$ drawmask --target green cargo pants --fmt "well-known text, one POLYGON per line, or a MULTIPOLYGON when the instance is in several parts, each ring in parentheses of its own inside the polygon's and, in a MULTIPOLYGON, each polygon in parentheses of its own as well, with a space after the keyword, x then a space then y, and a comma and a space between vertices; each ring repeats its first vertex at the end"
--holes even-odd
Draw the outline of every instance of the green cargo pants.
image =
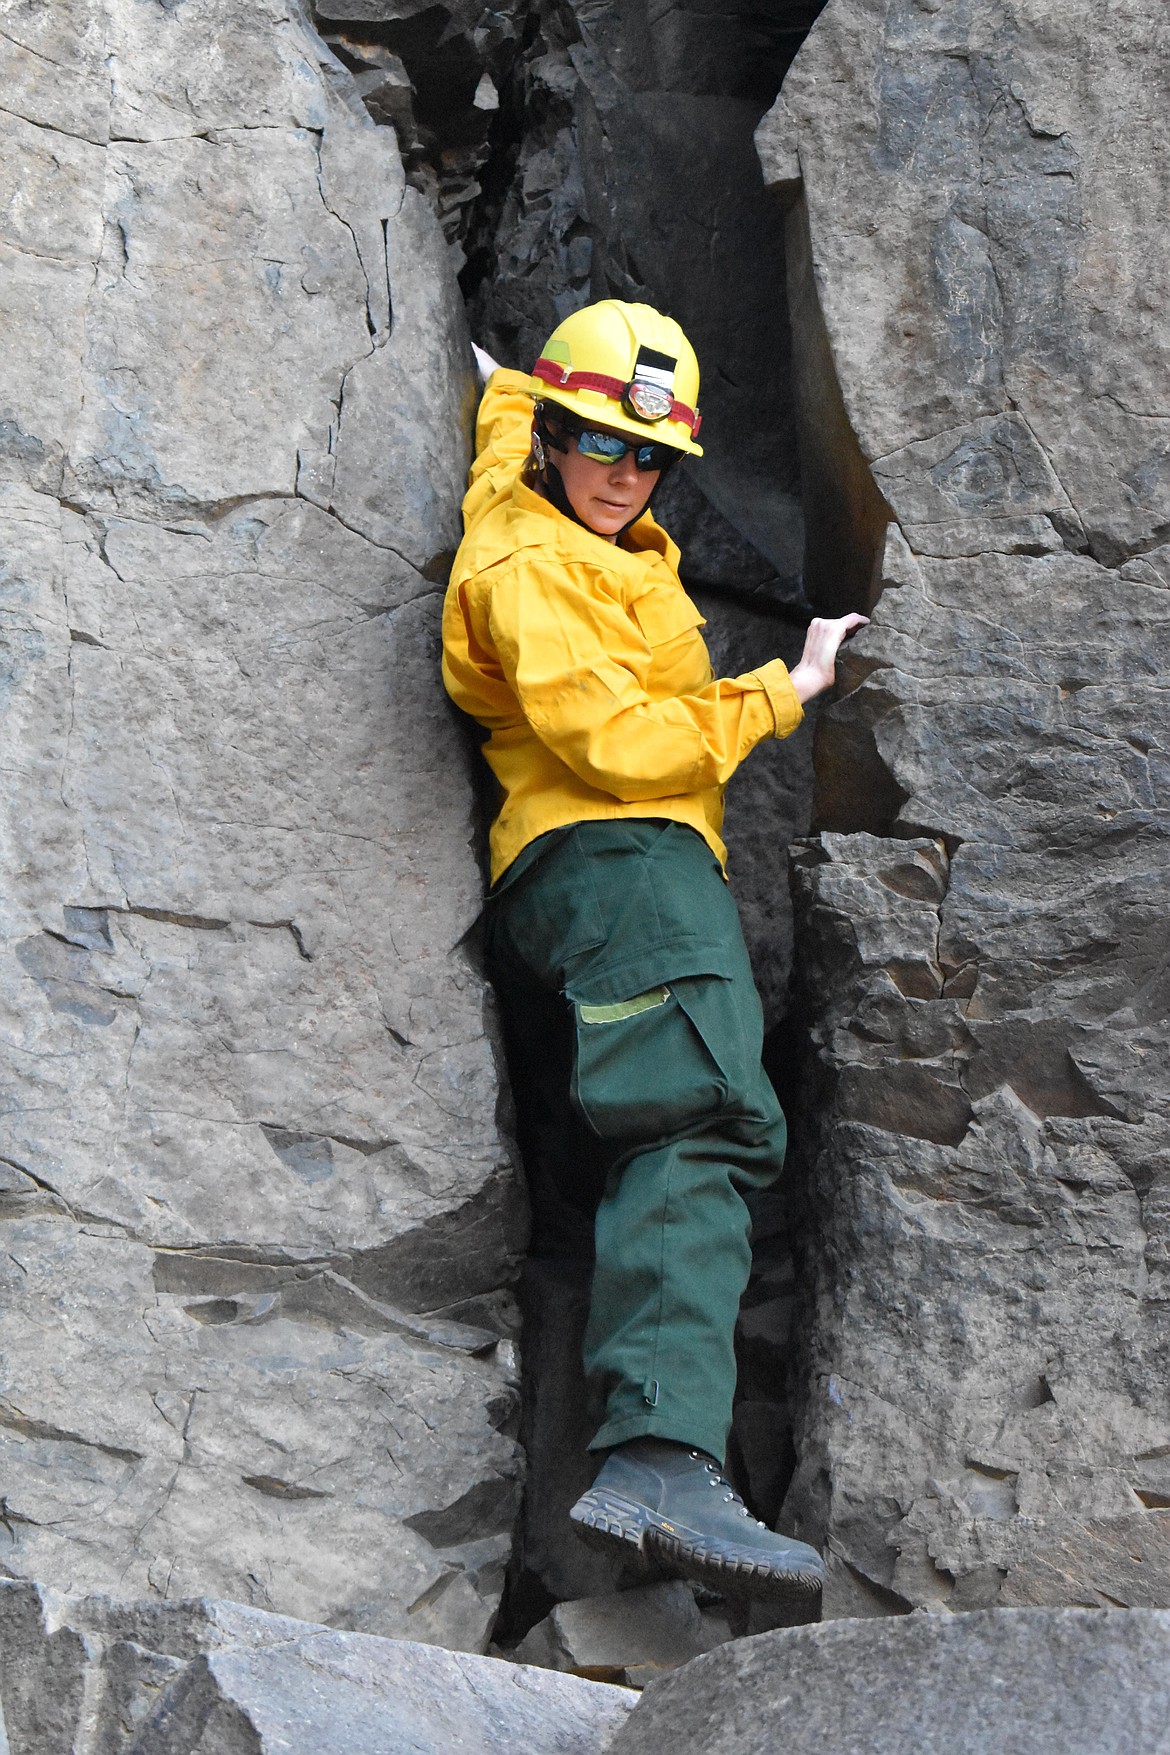
POLYGON ((585 1369, 605 1414, 590 1447, 599 1450, 645 1434, 684 1442, 723 1460, 735 1383, 733 1329, 750 1265, 750 1218, 744 1196, 771 1183, 783 1166, 785 1119, 761 1064, 762 1016, 734 904, 711 851, 694 830, 657 820, 582 823, 547 835, 525 852, 494 890, 487 909, 487 963, 502 1004, 534 1219, 533 1253, 571 1264, 593 1260, 593 1283, 585 1346, 585 1369))

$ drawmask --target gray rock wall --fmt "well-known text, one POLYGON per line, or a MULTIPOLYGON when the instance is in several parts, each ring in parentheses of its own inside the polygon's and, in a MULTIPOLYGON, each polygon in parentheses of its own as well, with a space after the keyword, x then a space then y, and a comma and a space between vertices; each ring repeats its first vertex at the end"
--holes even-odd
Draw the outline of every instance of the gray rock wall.
POLYGON ((1034 1603, 1163 1605, 1170 1587, 1167 1260, 1167 720, 1163 680, 1170 655, 1170 374, 1164 318, 1170 256, 1162 220, 1170 187, 1164 130, 1170 26, 1159 0, 1103 9, 1085 4, 835 0, 811 34, 760 137, 769 179, 793 196, 790 263, 802 260, 796 352, 835 379, 827 428, 806 403, 804 456, 823 512, 810 520, 810 576, 828 580, 837 554, 857 600, 876 600, 873 625, 851 648, 840 702, 823 714, 816 757, 820 835, 795 861, 803 922, 802 986, 814 1053, 807 1075, 806 1389, 788 1517, 831 1553, 828 1615, 1034 1603), (893 522, 876 541, 880 501, 893 522))
POLYGON ((440 232, 422 196, 406 186, 392 133, 371 123, 344 72, 294 9, 260 0, 72 0, 8 8, 0 53, 5 314, 0 344, 0 589, 3 599, 2 1010, 0 1560, 10 1574, 128 1597, 209 1592, 316 1620, 477 1648, 491 1626, 519 1487, 505 1283, 522 1233, 480 980, 461 945, 480 904, 471 797, 463 754, 436 678, 443 559, 455 547, 471 406, 466 324, 440 232))

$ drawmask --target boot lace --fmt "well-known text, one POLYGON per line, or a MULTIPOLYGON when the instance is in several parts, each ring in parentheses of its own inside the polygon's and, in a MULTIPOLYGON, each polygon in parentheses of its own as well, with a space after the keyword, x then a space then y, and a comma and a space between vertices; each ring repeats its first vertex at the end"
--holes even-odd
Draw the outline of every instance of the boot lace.
POLYGON ((693 1459, 702 1463, 708 1476, 708 1485, 714 1488, 721 1489, 723 1501, 733 1506, 739 1516, 762 1528, 758 1520, 753 1517, 740 1496, 731 1486, 722 1473, 718 1465, 703 1453, 692 1449, 690 1454, 693 1459))

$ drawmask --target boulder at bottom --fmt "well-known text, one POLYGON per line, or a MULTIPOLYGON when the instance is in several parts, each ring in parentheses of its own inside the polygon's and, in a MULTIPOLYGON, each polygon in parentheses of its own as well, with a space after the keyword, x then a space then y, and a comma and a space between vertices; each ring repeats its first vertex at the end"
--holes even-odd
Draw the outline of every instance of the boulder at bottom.
POLYGON ((67 1597, 22 1580, 0 1582, 0 1747, 10 1755, 71 1755, 81 1747, 96 1755, 456 1755, 513 1755, 518 1749, 546 1755, 602 1755, 633 1703, 631 1692, 604 1684, 407 1641, 339 1631, 208 1599, 183 1603, 119 1603, 103 1597, 67 1597))
POLYGON ((651 1685, 612 1743, 612 1755, 772 1755, 910 1755, 1128 1755, 1167 1755, 1170 1750, 1170 1610, 1007 1609, 954 1615, 848 1620, 773 1632, 721 1647, 651 1685))
POLYGON ((511 1755, 518 1749, 539 1750, 544 1755, 599 1755, 628 1706, 628 1694, 606 1685, 403 1641, 307 1629, 305 1636, 289 1644, 261 1650, 239 1648, 209 1653, 192 1662, 169 1690, 135 1742, 130 1755, 277 1755, 511 1755))

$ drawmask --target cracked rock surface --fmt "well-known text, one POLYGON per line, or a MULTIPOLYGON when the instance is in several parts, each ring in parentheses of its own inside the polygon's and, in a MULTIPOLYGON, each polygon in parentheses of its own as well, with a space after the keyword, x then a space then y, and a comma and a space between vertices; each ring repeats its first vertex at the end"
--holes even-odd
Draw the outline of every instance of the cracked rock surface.
POLYGON ((795 859, 803 1007, 813 1035, 803 1132, 807 1169, 805 1395, 787 1517, 830 1552, 829 1616, 1030 1604, 1163 1605, 1170 1590, 1170 1417, 1166 1267, 1170 1245, 1166 891, 1169 868, 1166 673, 1170 655, 1170 383, 1164 316, 1170 257, 1163 225, 1170 175, 1164 130, 1170 26, 1160 0, 1102 8, 1037 0, 838 0, 814 28, 758 140, 768 179, 789 197, 790 290, 797 340, 812 587, 875 605, 873 624, 849 648, 840 700, 821 715, 816 755, 819 834, 795 859))
POLYGON ((461 304, 437 224, 343 70, 298 11, 269 0, 67 0, 51 9, 22 0, 3 9, 0 240, 7 309, 0 344, 0 539, 5 689, 0 1020, 6 1074, 0 1159, 2 1567, 11 1574, 124 1597, 211 1593, 333 1624, 476 1649, 492 1624, 518 1491, 507 1280, 522 1231, 480 981, 462 945, 481 896, 468 775, 437 681, 439 585, 457 534, 473 390, 461 304))

